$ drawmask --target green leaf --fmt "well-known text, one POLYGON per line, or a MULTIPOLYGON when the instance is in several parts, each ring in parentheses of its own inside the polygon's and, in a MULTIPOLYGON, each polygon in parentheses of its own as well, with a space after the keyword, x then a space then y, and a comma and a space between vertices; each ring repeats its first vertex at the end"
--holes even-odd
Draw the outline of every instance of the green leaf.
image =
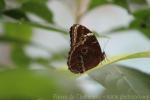
POLYGON ((36 27, 41 28, 48 30, 57 32, 65 34, 65 35, 68 34, 68 30, 67 32, 66 30, 52 25, 53 26, 48 25, 50 26, 39 24, 40 23, 28 22, 22 21, 24 22, 20 22, 23 23, 28 24, 28 25, 36 27))
MULTIPOLYGON (((102 96, 101 94, 101 98, 103 98, 105 100, 110 100, 111 97, 106 97, 109 95, 113 95, 118 97, 116 98, 111 100, 120 100, 120 97, 126 96, 130 96, 128 99, 124 99, 127 100, 131 99, 131 96, 149 96, 150 94, 150 85, 149 87, 150 81, 150 75, 144 73, 140 71, 133 69, 122 66, 118 66, 113 65, 115 66, 109 66, 102 68, 100 69, 102 70, 95 70, 94 72, 90 73, 89 74, 90 77, 95 80, 99 83, 103 85, 105 87, 105 91, 104 92, 102 96)), ((139 100, 139 98, 135 98, 135 100, 139 100)), ((145 100, 147 99, 143 99, 141 100, 145 100)))
POLYGON ((4 32, 6 37, 14 38, 26 41, 29 41, 32 35, 32 29, 29 25, 20 23, 4 23, 4 29, 5 27, 4 31, 6 32, 4 32))
POLYGON ((131 2, 141 4, 146 4, 147 2, 147 0, 130 0, 131 2))
POLYGON ((14 45, 11 52, 11 58, 12 60, 15 64, 16 65, 20 67, 27 68, 28 68, 30 63, 31 63, 31 59, 26 55, 24 50, 22 46, 23 45, 14 45))
POLYGON ((113 0, 112 3, 118 5, 127 9, 128 9, 128 5, 127 0, 113 0))
POLYGON ((128 9, 128 5, 127 0, 109 0, 111 1, 107 0, 91 0, 89 5, 89 9, 92 9, 99 6, 106 4, 115 4, 128 9))
POLYGON ((150 14, 150 8, 145 9, 139 10, 133 13, 134 17, 137 18, 142 19, 149 16, 150 14))
POLYGON ((145 9, 138 11, 133 14, 135 18, 136 19, 132 21, 130 25, 130 28, 133 29, 137 29, 141 31, 142 33, 143 31, 143 35, 144 34, 148 37, 150 38, 150 9, 145 9))
POLYGON ((89 9, 92 9, 99 6, 107 3, 107 0, 90 0, 89 9))
POLYGON ((57 32, 65 34, 69 33, 65 30, 67 29, 63 29, 53 25, 45 25, 37 23, 30 21, 26 15, 23 10, 15 9, 11 10, 7 10, 2 13, 5 14, 5 15, 14 19, 18 20, 18 23, 15 24, 25 24, 25 26, 35 27, 42 28, 48 30, 57 32))
MULTIPOLYGON (((58 98, 58 96, 66 96, 79 94, 81 93, 80 91, 75 84, 75 82, 71 79, 67 77, 68 76, 63 73, 62 73, 52 70, 44 70, 34 71, 22 69, 17 69, 13 70, 9 70, 1 71, 0 74, 0 99, 3 100, 39 100, 37 99, 46 100, 53 100, 58 98)), ((77 98, 72 99, 75 100, 77 100, 77 98)))
POLYGON ((16 38, 5 36, 0 36, 0 40, 1 44, 2 42, 6 43, 10 43, 18 45, 23 45, 21 46, 27 45, 27 44, 32 46, 35 47, 46 50, 46 51, 50 51, 47 47, 40 45, 36 43, 24 40, 16 38))
MULTIPOLYGON (((7 38, 3 38, 4 40, 13 41, 14 38, 14 42, 16 38, 16 42, 18 42, 17 44, 11 46, 14 48, 12 48, 11 57, 13 62, 17 65, 23 67, 28 67, 29 63, 30 65, 30 60, 26 55, 23 50, 23 46, 25 46, 21 43, 20 42, 21 41, 17 41, 17 39, 20 40, 25 41, 30 41, 31 36, 32 34, 32 30, 30 26, 29 28, 29 26, 25 24, 15 23, 4 23, 5 32, 4 33, 5 37, 9 37, 7 38)), ((24 42, 26 43, 28 42, 24 42)))
POLYGON ((48 1, 49 0, 17 0, 17 2, 22 3, 31 2, 44 3, 48 1))
POLYGON ((121 61, 126 60, 134 59, 141 58, 150 58, 150 51, 144 51, 146 52, 141 52, 130 54, 128 54, 120 55, 108 58, 106 57, 107 58, 103 61, 96 67, 88 71, 87 73, 89 73, 95 70, 97 70, 97 69, 110 64, 121 61))
POLYGON ((24 12, 19 9, 9 9, 11 10, 6 10, 2 13, 7 16, 8 16, 17 20, 29 20, 24 12))
POLYGON ((29 12, 37 15, 38 16, 51 23, 53 22, 53 15, 49 8, 47 7, 46 3, 32 2, 26 2, 28 3, 24 3, 22 6, 22 10, 26 11, 24 12, 29 12))
MULTIPOLYGON (((33 44, 28 41, 26 41, 19 39, 6 36, 0 36, 0 40, 1 44, 3 42, 10 43, 21 44, 22 45, 31 44, 33 44)), ((33 45, 34 47, 34 44, 33 45)), ((35 46, 36 46, 36 45, 35 44, 35 46)))
POLYGON ((5 9, 5 4, 4 0, 0 0, 0 15, 2 10, 3 12, 4 7, 5 9))

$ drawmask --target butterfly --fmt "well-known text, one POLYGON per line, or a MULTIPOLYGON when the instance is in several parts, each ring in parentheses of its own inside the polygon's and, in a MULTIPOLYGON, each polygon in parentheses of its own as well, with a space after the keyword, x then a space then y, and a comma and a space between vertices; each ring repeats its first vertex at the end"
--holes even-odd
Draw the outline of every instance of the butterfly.
POLYGON ((70 31, 71 45, 70 43, 71 48, 69 52, 68 61, 67 60, 68 68, 71 72, 78 74, 76 73, 84 73, 86 71, 95 67, 101 62, 105 59, 105 52, 102 52, 101 48, 98 41, 95 36, 94 33, 92 33, 89 29, 82 25, 78 24, 73 24, 75 25, 71 26, 70 31))

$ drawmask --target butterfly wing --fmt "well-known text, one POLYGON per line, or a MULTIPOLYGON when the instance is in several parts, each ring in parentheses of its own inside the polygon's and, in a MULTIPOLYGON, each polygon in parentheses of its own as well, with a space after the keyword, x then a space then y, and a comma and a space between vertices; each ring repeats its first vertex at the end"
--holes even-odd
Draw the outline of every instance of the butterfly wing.
POLYGON ((83 37, 85 37, 83 36, 88 34, 89 33, 93 33, 91 31, 84 26, 78 24, 74 24, 70 29, 71 45, 72 49, 74 45, 76 45, 81 42, 83 37))
POLYGON ((72 71, 74 73, 82 73, 94 67, 99 64, 102 60, 104 60, 105 56, 104 58, 105 53, 101 51, 100 45, 99 44, 96 38, 92 32, 85 27, 81 25, 77 24, 76 24, 72 26, 70 30, 71 44, 71 50, 70 50, 67 64, 68 64, 70 71, 72 71))
MULTIPOLYGON (((74 47, 71 49, 70 54, 68 61, 68 65, 71 72, 72 71, 74 73, 82 73, 94 67, 99 64, 99 62, 103 61, 105 57, 103 56, 105 55, 104 52, 102 52, 99 44, 96 38, 93 34, 94 33, 83 33, 85 34, 81 33, 83 34, 83 39, 81 40, 79 39, 80 42, 75 44, 74 47)), ((78 32, 80 32, 79 30, 78 32)))

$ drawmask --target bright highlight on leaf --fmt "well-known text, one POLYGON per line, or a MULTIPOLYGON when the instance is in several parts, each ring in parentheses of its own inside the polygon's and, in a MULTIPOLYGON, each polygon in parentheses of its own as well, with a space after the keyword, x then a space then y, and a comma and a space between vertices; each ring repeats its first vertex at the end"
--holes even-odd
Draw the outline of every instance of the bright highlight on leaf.
POLYGON ((136 59, 141 58, 150 58, 150 51, 146 51, 144 52, 140 52, 132 54, 128 54, 120 55, 108 58, 106 56, 106 60, 105 60, 98 65, 98 66, 94 68, 89 71, 90 72, 96 69, 110 64, 124 60, 136 59))

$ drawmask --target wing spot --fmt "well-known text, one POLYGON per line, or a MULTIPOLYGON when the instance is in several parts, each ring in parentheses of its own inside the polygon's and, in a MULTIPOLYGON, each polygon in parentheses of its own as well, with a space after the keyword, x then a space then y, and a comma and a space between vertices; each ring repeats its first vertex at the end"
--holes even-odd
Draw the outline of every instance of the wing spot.
POLYGON ((85 54, 83 55, 87 54, 88 50, 88 48, 84 48, 81 50, 82 54, 85 54))

